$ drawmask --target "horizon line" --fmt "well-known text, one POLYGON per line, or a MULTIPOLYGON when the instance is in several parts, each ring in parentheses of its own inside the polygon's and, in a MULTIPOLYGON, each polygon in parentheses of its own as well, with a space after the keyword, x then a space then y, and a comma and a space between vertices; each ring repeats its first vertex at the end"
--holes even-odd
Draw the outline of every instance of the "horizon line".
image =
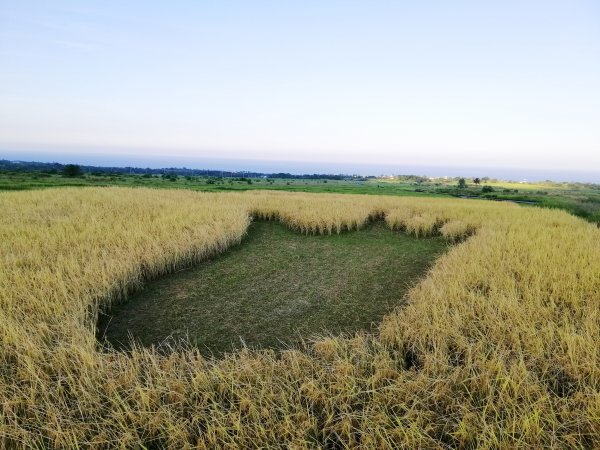
MULTIPOLYGON (((180 170, 218 172, 236 174, 242 174, 244 173, 262 175, 288 175, 301 177, 302 176, 334 176, 361 177, 365 178, 372 177, 377 178, 391 176, 397 177, 406 176, 423 177, 432 179, 453 178, 476 178, 463 175, 440 175, 409 173, 389 172, 376 175, 375 173, 367 174, 363 174, 348 172, 301 172, 254 170, 230 170, 222 168, 195 167, 181 166, 173 166, 153 167, 133 164, 131 165, 112 165, 80 163, 75 161, 68 162, 28 160, 14 159, 5 159, 0 156, 0 162, 7 161, 11 163, 40 164, 46 164, 48 165, 57 164, 62 166, 70 164, 78 165, 84 168, 123 169, 128 169, 158 171, 180 170)), ((550 178, 535 180, 539 182, 549 182, 567 184, 591 184, 598 185, 599 183, 592 181, 554 180, 550 178)), ((515 179, 484 175, 480 175, 478 178, 488 178, 494 180, 510 182, 533 182, 526 179, 515 179)), ((518 171, 526 171, 529 169, 511 168, 505 167, 501 169, 506 169, 518 171)), ((567 173, 571 172, 584 173, 579 171, 561 171, 567 173)), ((433 169, 433 166, 421 166, 427 168, 433 169)), ((471 170, 464 167, 460 170, 471 170)), ((461 166, 453 166, 454 170, 461 166)), ((237 159, 236 161, 240 162, 244 160, 237 159)), ((286 161, 291 164, 294 161, 286 161)), ((248 160, 257 162, 259 160, 248 160)), ((479 170, 484 169, 481 166, 479 170)), ((436 168, 441 169, 438 165, 436 168)))

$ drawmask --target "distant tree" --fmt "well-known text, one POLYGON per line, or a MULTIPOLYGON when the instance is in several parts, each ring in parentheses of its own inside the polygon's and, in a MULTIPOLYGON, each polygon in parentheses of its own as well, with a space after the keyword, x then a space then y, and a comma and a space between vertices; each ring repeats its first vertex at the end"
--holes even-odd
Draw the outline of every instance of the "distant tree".
POLYGON ((483 186, 482 191, 483 193, 487 193, 494 192, 494 190, 492 186, 483 186))
POLYGON ((468 186, 467 185, 465 178, 460 178, 458 181, 458 186, 460 189, 464 189, 468 186))
POLYGON ((477 177, 473 179, 474 184, 479 185, 481 183, 481 179, 477 177))
POLYGON ((161 177, 162 179, 167 180, 173 182, 177 181, 178 177, 175 173, 163 173, 161 177))
POLYGON ((78 165, 72 164, 69 164, 65 165, 62 171, 62 175, 65 177, 76 177, 81 176, 84 174, 83 173, 80 166, 78 165))

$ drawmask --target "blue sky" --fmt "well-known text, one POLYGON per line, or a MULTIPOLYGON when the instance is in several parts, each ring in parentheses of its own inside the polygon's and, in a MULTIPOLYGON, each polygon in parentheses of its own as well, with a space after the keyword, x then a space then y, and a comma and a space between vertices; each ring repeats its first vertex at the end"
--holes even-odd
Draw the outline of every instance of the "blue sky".
POLYGON ((146 158, 230 159, 386 165, 531 168, 600 172, 600 2, 594 1, 360 1, 244 2, 54 1, 0 0, 0 151, 26 155, 32 152, 121 155, 130 155, 133 162, 146 158))

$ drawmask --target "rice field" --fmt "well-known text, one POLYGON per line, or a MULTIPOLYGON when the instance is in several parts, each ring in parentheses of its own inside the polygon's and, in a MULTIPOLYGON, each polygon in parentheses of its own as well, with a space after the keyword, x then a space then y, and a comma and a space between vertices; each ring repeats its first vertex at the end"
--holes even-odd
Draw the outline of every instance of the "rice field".
POLYGON ((67 188, 0 193, 0 426, 0 446, 7 448, 466 448, 595 448, 600 443, 600 229, 561 211, 471 200, 270 192, 216 193, 120 188, 67 188), (422 281, 407 292, 405 305, 384 316, 375 333, 325 337, 282 352, 242 350, 211 360, 194 347, 138 348, 127 354, 100 346, 95 335, 99 312, 125 300, 148 280, 219 254, 241 241, 252 219, 276 220, 299 233, 328 235, 363 228, 371 219, 382 218, 390 229, 419 237, 440 236, 454 245, 438 259, 422 281))

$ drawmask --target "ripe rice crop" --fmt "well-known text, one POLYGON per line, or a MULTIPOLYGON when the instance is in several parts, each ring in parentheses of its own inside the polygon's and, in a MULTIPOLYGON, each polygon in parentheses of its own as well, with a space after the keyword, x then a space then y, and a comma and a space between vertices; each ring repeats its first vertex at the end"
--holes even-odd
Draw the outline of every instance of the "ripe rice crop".
POLYGON ((269 192, 215 194, 146 189, 108 188, 73 188, 0 193, 0 448, 243 448, 266 447, 307 448, 590 448, 600 446, 600 229, 564 212, 499 203, 462 200, 269 192), (140 348, 126 354, 99 346, 94 329, 99 309, 126 298, 146 280, 199 261, 240 241, 252 217, 281 221, 291 228, 304 233, 336 233, 359 228, 371 219, 384 218, 390 228, 420 236, 441 234, 456 244, 408 294, 408 303, 384 318, 377 335, 329 336, 283 352, 242 350, 217 360, 208 360, 192 347, 140 348))

